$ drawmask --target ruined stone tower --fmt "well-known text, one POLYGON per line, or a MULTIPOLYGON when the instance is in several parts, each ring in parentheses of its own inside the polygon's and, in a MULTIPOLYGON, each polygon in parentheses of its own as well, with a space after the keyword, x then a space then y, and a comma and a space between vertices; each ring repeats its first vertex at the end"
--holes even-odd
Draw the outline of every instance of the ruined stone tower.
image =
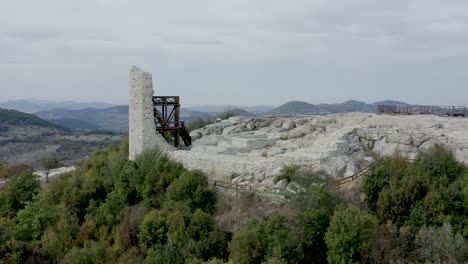
POLYGON ((141 69, 135 66, 133 66, 130 72, 129 79, 129 159, 133 160, 145 150, 157 147, 162 150, 166 150, 170 147, 163 138, 156 130, 156 126, 154 120, 154 108, 152 100, 154 91, 153 90, 152 77, 150 73, 145 72, 141 69))

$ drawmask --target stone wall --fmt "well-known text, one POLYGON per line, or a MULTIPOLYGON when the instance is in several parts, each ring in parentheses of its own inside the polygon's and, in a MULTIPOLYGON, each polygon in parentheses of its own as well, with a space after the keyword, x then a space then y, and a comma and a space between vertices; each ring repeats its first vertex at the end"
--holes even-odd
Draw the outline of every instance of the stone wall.
POLYGON ((146 149, 151 149, 157 147, 163 151, 171 148, 156 130, 156 126, 154 120, 154 110, 152 99, 154 93, 153 88, 152 78, 151 74, 146 72, 135 66, 133 66, 130 72, 129 81, 129 159, 133 160, 146 149))

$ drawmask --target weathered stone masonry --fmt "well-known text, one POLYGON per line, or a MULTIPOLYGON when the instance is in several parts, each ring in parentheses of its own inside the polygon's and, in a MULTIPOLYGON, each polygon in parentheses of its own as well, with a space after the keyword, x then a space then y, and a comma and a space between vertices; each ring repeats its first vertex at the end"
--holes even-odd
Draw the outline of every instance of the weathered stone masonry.
POLYGON ((157 147, 163 150, 170 148, 160 134, 156 132, 156 126, 154 120, 154 108, 152 98, 154 93, 152 79, 152 75, 135 66, 133 66, 130 72, 129 81, 129 159, 133 160, 145 150, 157 147))

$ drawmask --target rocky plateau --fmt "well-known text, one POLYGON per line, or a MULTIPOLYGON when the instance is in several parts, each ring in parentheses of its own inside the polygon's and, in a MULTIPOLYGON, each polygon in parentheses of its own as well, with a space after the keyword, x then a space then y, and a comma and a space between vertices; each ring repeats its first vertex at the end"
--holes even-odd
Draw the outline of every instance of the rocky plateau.
POLYGON ((414 158, 420 151, 424 151, 437 144, 443 144, 452 149, 459 160, 468 164, 468 118, 441 117, 430 115, 414 115, 404 116, 380 115, 369 113, 348 113, 323 116, 263 117, 233 117, 192 132, 193 144, 190 150, 169 151, 169 155, 191 169, 199 169, 205 171, 213 178, 239 184, 250 184, 258 190, 293 191, 293 183, 279 182, 275 184, 274 179, 284 165, 294 164, 306 168, 323 171, 337 178, 350 176, 373 161, 375 155, 389 156, 398 151, 407 158, 414 158))

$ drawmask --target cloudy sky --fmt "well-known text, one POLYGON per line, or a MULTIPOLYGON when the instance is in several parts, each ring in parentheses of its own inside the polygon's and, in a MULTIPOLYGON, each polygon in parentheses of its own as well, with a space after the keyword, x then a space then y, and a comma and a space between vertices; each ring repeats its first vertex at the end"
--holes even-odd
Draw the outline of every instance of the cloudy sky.
POLYGON ((153 74, 156 93, 162 95, 181 95, 183 104, 191 106, 205 104, 277 105, 293 99, 312 103, 341 102, 352 99, 370 102, 386 99, 402 100, 412 103, 446 105, 468 105, 468 0, 394 0, 390 1, 362 0, 270 0, 194 1, 48 0, 35 0, 2 1, 0 12, 0 101, 29 98, 86 101, 103 101, 122 104, 127 102, 128 72, 134 63, 153 74))

